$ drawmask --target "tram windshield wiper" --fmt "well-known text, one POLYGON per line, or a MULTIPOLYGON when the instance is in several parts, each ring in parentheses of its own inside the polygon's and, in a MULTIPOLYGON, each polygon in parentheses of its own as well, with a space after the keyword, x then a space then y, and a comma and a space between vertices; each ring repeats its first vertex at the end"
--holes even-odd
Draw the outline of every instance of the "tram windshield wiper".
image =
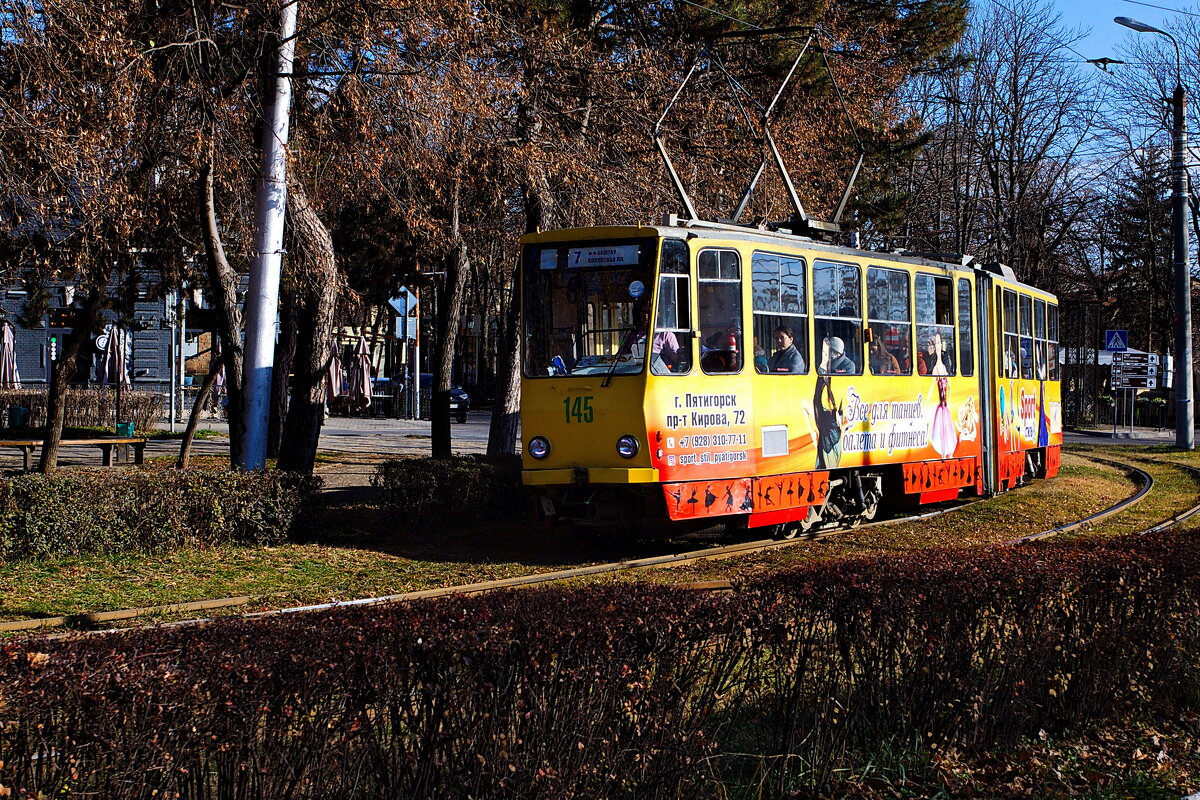
POLYGON ((612 378, 620 361, 619 357, 621 353, 626 352, 626 348, 631 346, 631 336, 633 336, 637 329, 632 326, 622 329, 626 332, 623 337, 616 356, 614 356, 611 364, 601 384, 602 388, 607 388, 610 384, 612 378))

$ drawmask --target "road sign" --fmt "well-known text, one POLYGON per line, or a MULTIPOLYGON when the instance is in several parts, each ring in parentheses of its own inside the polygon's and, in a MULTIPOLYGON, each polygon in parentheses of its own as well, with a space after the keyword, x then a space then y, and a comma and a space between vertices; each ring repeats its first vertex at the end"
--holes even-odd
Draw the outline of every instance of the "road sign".
POLYGON ((1105 339, 1105 350, 1112 352, 1125 352, 1128 348, 1128 330, 1106 330, 1105 339))
POLYGON ((1152 365, 1139 368, 1123 368, 1113 367, 1112 374, 1113 378, 1122 377, 1156 377, 1158 374, 1158 367, 1152 365))
POLYGON ((418 298, 416 293, 412 292, 406 287, 402 286, 395 297, 387 301, 396 313, 396 337, 400 339, 417 338, 418 298))
POLYGON ((1124 364, 1143 364, 1156 365, 1160 364, 1160 355, 1153 353, 1115 352, 1113 356, 1113 365, 1124 364))
POLYGON ((1157 389, 1157 377, 1133 376, 1125 376, 1119 377, 1114 374, 1112 384, 1113 389, 1157 389))

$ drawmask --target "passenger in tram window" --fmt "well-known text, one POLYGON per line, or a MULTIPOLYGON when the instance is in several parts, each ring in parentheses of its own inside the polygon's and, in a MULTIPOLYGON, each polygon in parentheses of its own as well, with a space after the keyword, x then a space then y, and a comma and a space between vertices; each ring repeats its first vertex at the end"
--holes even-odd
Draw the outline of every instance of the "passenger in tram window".
POLYGON ((901 368, 901 374, 911 375, 912 371, 911 358, 911 346, 909 337, 902 334, 899 347, 893 354, 901 368))
POLYGON ((824 337, 822 344, 822 354, 821 361, 818 367, 818 373, 823 375, 842 374, 856 374, 857 370, 853 361, 845 355, 845 346, 841 337, 824 337))
POLYGON ((892 375, 901 374, 901 369, 896 357, 887 350, 881 340, 875 339, 869 344, 869 356, 871 372, 875 375, 892 375))
POLYGON ((1034 378, 1033 359, 1033 348, 1032 339, 1028 337, 1022 337, 1020 341, 1021 357, 1020 377, 1027 380, 1034 378))
POLYGON ((1018 364, 1015 353, 1010 342, 1004 353, 1004 376, 1007 378, 1014 378, 1018 377, 1018 364))
POLYGON ((769 362, 764 348, 756 342, 754 346, 754 363, 756 372, 760 374, 766 374, 769 370, 769 362))
POLYGON ((774 329, 773 338, 776 349, 769 361, 768 368, 771 373, 802 373, 807 372, 803 357, 794 345, 795 336, 793 330, 785 325, 780 325, 774 329))
POLYGON ((702 368, 707 372, 740 372, 741 366, 739 351, 741 341, 740 320, 732 317, 724 328, 708 335, 702 343, 702 368))

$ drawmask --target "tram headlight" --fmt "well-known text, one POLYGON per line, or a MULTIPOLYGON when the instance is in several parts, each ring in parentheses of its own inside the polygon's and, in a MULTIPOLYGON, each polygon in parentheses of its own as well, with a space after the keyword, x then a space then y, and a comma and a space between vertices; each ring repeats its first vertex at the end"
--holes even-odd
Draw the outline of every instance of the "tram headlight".
POLYGON ((619 437, 616 443, 616 448, 619 455, 624 458, 632 458, 636 456, 639 450, 639 443, 636 437, 632 435, 624 435, 619 437))
POLYGON ((545 437, 538 436, 531 439, 528 444, 528 453, 533 457, 537 459, 544 459, 549 455, 551 447, 549 442, 545 437))

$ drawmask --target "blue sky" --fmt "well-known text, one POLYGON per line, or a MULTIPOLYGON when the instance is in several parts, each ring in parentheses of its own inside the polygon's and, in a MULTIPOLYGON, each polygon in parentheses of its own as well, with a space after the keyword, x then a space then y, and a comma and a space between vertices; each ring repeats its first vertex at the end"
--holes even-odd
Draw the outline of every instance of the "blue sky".
POLYGON ((1091 33, 1073 48, 1087 58, 1117 57, 1116 46, 1128 35, 1139 35, 1114 23, 1113 18, 1119 16, 1131 17, 1162 28, 1173 14, 1165 8, 1193 11, 1194 5, 1173 0, 1157 0, 1151 5, 1120 0, 1055 0, 1053 5, 1062 16, 1064 25, 1075 28, 1091 28, 1091 33))

